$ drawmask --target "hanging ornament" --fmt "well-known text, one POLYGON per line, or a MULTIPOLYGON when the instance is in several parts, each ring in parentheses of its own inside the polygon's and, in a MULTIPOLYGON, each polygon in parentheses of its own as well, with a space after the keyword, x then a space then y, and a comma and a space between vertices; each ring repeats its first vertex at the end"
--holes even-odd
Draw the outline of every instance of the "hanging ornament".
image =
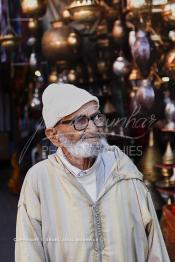
POLYGON ((126 35, 126 30, 121 22, 121 20, 116 20, 114 23, 114 25, 112 31, 112 36, 115 42, 119 44, 122 44, 124 42, 126 35))
POLYGON ((11 50, 19 43, 20 39, 21 39, 19 35, 18 36, 14 30, 11 25, 10 20, 9 8, 8 1, 7 2, 7 6, 6 4, 7 10, 7 26, 5 26, 5 30, 0 34, 0 45, 7 50, 11 50))
POLYGON ((37 63, 37 57, 35 52, 32 52, 30 55, 29 61, 29 65, 32 67, 36 67, 37 63))
POLYGON ((140 10, 145 8, 146 4, 145 0, 127 0, 127 10, 130 11, 140 10))
POLYGON ((144 179, 149 180, 147 181, 153 182, 157 181, 159 178, 159 172, 158 174, 156 167, 155 169, 155 164, 159 163, 161 160, 161 154, 155 144, 155 138, 153 132, 153 130, 151 130, 149 134, 149 138, 148 145, 146 148, 142 157, 139 164, 140 170, 144 175, 144 179))
POLYGON ((45 32, 42 38, 42 46, 43 54, 50 60, 56 61, 60 59, 70 59, 74 57, 75 57, 76 51, 76 47, 78 46, 79 42, 77 37, 75 33, 67 26, 61 21, 59 19, 58 21, 54 21, 50 24, 52 24, 52 28, 45 32))
POLYGON ((149 71, 150 68, 153 62, 154 58, 153 53, 153 49, 154 51, 153 45, 149 40, 145 31, 141 30, 139 30, 136 34, 136 39, 134 43, 132 44, 131 49, 132 54, 135 64, 137 65, 141 72, 144 77, 148 75, 149 71))
POLYGON ((73 20, 76 21, 83 23, 86 23, 93 22, 101 17, 103 9, 104 9, 101 4, 99 0, 84 0, 80 1, 78 0, 74 0, 69 4, 68 9, 69 10, 73 20))
POLYGON ((169 39, 173 42, 175 42, 175 31, 174 30, 170 30, 168 35, 169 39))
POLYGON ((7 34, 1 35, 0 36, 0 42, 1 46, 7 50, 11 50, 19 43, 20 39, 20 37, 18 36, 13 32, 9 30, 7 30, 9 31, 5 33, 7 34))
POLYGON ((116 75, 120 76, 124 76, 130 73, 131 69, 131 64, 122 56, 121 56, 117 57, 117 58, 113 64, 113 71, 116 75))
POLYGON ((67 78, 69 83, 76 83, 78 80, 78 75, 75 69, 72 69, 68 71, 67 78))
POLYGON ((152 85, 151 80, 147 79, 145 79, 140 81, 140 87, 139 87, 137 92, 136 93, 136 100, 137 104, 141 106, 144 109, 150 109, 152 106, 154 101, 155 95, 152 85))
POLYGON ((39 17, 43 16, 46 12, 48 1, 49 0, 21 0, 21 4, 22 12, 26 15, 32 17, 39 17))
POLYGON ((129 12, 133 12, 144 13, 149 12, 150 8, 152 13, 158 13, 162 12, 163 7, 164 8, 168 1, 166 0, 154 0, 150 1, 144 0, 127 0, 127 9, 129 12))
POLYGON ((172 148, 170 142, 168 142, 167 145, 165 152, 162 158, 162 160, 163 164, 167 164, 167 165, 175 163, 174 162, 174 156, 172 148))
POLYGON ((139 69, 134 67, 131 71, 131 73, 129 75, 129 79, 130 81, 134 81, 134 82, 141 79, 142 78, 140 73, 139 69))
POLYGON ((167 98, 165 109, 165 119, 166 123, 164 129, 169 130, 175 130, 175 102, 173 101, 169 98, 169 101, 167 98))
POLYGON ((39 23, 37 19, 31 18, 30 18, 28 22, 28 28, 33 32, 34 32, 38 29, 38 25, 39 23))
POLYGON ((175 78, 174 74, 175 76, 175 48, 174 48, 170 50, 167 54, 165 58, 165 64, 164 64, 167 75, 174 79, 175 78))
POLYGON ((50 84, 53 83, 57 83, 58 81, 58 74, 56 68, 53 68, 48 77, 48 81, 50 84))
POLYGON ((165 6, 163 9, 162 15, 164 20, 167 22, 172 23, 174 26, 175 16, 175 3, 173 0, 171 4, 171 2, 166 5, 165 6))

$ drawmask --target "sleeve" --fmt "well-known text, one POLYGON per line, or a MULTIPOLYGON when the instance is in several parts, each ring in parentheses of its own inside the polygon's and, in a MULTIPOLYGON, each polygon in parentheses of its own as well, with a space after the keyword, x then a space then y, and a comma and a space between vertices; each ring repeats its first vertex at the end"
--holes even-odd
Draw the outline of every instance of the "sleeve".
POLYGON ((151 219, 147 225, 146 229, 148 238, 149 253, 148 254, 148 262, 170 262, 170 261, 165 244, 160 227, 157 217, 152 200, 149 190, 147 193, 147 203, 151 219))
POLYGON ((45 261, 44 251, 42 243, 41 217, 40 212, 40 203, 39 198, 37 192, 37 184, 33 177, 32 172, 28 172, 26 176, 22 187, 20 196, 18 204, 17 218, 16 227, 15 252, 15 262, 29 262, 33 261, 38 262, 42 261, 43 262, 45 261))

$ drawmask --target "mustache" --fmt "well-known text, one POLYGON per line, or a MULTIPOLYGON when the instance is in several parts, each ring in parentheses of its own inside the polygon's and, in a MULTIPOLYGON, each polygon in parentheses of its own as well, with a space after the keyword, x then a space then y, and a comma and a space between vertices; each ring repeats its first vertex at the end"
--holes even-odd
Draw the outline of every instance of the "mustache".
POLYGON ((82 134, 80 138, 81 141, 83 141, 90 138, 95 138, 99 139, 103 137, 103 135, 99 133, 84 133, 86 134, 82 134))

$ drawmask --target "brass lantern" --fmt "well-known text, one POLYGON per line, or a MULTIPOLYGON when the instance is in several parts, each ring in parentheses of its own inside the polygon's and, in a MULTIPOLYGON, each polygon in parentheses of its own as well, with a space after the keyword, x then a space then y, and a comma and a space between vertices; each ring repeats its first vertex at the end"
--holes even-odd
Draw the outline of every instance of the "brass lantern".
POLYGON ((175 2, 171 2, 173 3, 168 3, 164 8, 162 14, 163 18, 166 22, 170 22, 174 23, 175 19, 175 2))
POLYGON ((154 13, 162 12, 162 8, 167 4, 167 0, 151 0, 153 1, 147 0, 127 0, 127 9, 132 12, 134 11, 143 12, 141 13, 148 12, 150 7, 151 7, 151 11, 154 13))
POLYGON ((125 31, 126 31, 124 27, 121 22, 121 20, 116 20, 114 23, 113 29, 112 32, 112 36, 115 41, 115 42, 120 43, 122 43, 125 37, 125 33, 126 35, 125 31))
POLYGON ((7 34, 1 35, 0 36, 0 42, 1 46, 5 48, 6 50, 10 50, 14 48, 18 43, 20 39, 20 37, 16 35, 12 32, 8 32, 7 34))
POLYGON ((166 148, 164 155, 162 156, 162 160, 163 164, 174 164, 174 155, 170 142, 168 142, 166 148))
POLYGON ((100 3, 100 1, 98 0, 81 0, 83 1, 77 0, 73 0, 68 7, 68 11, 69 10, 73 20, 76 21, 84 23, 87 23, 92 22, 101 17, 102 11, 104 9, 100 3))
POLYGON ((33 17, 33 16, 40 17, 44 15, 46 11, 48 2, 48 0, 21 0, 21 5, 22 11, 25 15, 33 17))
POLYGON ((49 59, 55 61, 62 59, 60 60, 66 60, 74 57, 75 52, 75 48, 78 44, 78 41, 74 32, 60 20, 56 20, 51 23, 52 24, 52 28, 45 32, 42 39, 42 49, 45 56, 49 59))
POLYGON ((127 3, 127 8, 129 11, 133 10, 131 11, 135 10, 139 10, 144 8, 146 4, 145 0, 128 0, 127 3))
POLYGON ((159 150, 156 146, 155 143, 155 136, 154 138, 153 130, 151 130, 149 134, 149 138, 148 145, 146 148, 142 157, 139 164, 140 169, 144 175, 144 178, 151 182, 154 182, 158 180, 159 178, 159 172, 158 174, 156 167, 155 169, 155 164, 159 163, 161 160, 161 154, 159 150))

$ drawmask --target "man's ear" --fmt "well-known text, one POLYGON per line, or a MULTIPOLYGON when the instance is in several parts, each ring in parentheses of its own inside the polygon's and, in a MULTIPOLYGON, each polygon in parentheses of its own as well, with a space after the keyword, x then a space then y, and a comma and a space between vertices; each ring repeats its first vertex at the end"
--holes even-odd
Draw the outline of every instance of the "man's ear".
POLYGON ((57 131, 55 128, 50 128, 45 130, 45 134, 47 137, 52 143, 53 144, 57 147, 59 146, 59 143, 57 131))

